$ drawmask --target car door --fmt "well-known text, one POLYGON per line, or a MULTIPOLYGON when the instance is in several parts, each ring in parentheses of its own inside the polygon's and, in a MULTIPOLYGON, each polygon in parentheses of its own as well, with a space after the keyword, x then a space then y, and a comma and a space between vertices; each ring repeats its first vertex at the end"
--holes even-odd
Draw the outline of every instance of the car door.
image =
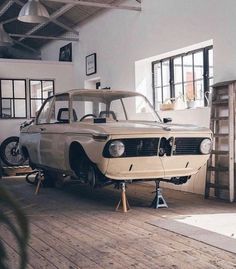
POLYGON ((64 151, 65 153, 66 136, 65 134, 69 127, 69 94, 62 94, 60 95, 56 95, 51 106, 49 115, 48 122, 42 126, 40 132, 41 132, 40 143, 40 159, 43 166, 60 170, 65 170, 65 156, 64 151))
POLYGON ((31 162, 35 164, 42 164, 41 159, 40 148, 41 134, 47 124, 51 105, 53 101, 53 97, 49 97, 44 103, 39 111, 39 113, 36 119, 36 124, 30 125, 27 131, 27 136, 23 139, 25 140, 25 144, 29 153, 30 159, 31 162))

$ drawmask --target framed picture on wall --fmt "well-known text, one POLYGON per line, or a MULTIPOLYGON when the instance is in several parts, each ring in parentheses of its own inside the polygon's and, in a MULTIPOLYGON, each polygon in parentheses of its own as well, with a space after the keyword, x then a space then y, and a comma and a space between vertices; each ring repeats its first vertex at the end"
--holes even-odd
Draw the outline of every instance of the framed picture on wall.
POLYGON ((73 62, 72 61, 72 43, 70 43, 60 48, 59 57, 59 61, 73 62))
POLYGON ((91 54, 87 56, 86 57, 86 73, 87 77, 89 75, 95 74, 97 72, 96 68, 97 69, 96 57, 96 53, 92 53, 94 54, 91 54))

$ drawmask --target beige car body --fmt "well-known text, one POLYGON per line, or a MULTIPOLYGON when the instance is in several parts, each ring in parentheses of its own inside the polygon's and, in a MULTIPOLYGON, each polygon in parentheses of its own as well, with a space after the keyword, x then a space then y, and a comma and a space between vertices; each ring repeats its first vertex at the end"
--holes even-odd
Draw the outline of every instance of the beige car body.
MULTIPOLYGON (((198 127, 191 125, 179 125, 160 122, 138 121, 111 121, 109 120, 105 123, 94 123, 93 119, 87 119, 81 122, 74 122, 70 119, 69 123, 61 124, 37 124, 37 118, 35 123, 22 129, 20 137, 20 145, 22 152, 26 152, 34 166, 46 170, 54 170, 69 175, 76 176, 70 162, 70 148, 73 143, 77 143, 81 145, 91 163, 96 166, 103 176, 110 180, 153 180, 158 179, 169 180, 175 177, 189 177, 197 173, 201 167, 205 165, 210 155, 198 154, 179 155, 173 154, 176 139, 191 138, 207 138, 212 139, 212 134, 209 128, 198 127), (143 156, 110 158, 104 157, 103 151, 105 146, 110 140, 136 139, 139 138, 159 138, 157 153, 155 156, 143 156), (159 150, 161 138, 173 138, 172 143, 173 144, 170 156, 165 155, 159 156, 159 150)), ((81 95, 85 94, 97 95, 101 94, 106 95, 121 96, 126 93, 131 96, 136 95, 143 96, 137 93, 120 91, 98 90, 74 90, 69 92, 70 99, 74 94, 81 95)))

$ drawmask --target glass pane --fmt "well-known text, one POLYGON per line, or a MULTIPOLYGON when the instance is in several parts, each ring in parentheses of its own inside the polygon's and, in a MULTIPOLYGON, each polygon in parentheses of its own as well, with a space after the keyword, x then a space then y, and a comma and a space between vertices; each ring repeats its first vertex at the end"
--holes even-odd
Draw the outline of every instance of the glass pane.
POLYGON ((163 82, 163 86, 167 86, 168 85, 169 87, 170 79, 170 72, 169 61, 165 61, 163 62, 162 63, 162 70, 163 82))
POLYGON ((31 117, 35 117, 36 116, 36 112, 39 111, 40 108, 42 104, 42 100, 31 100, 31 117))
POLYGON ((14 80, 14 94, 15 98, 25 98, 25 88, 26 90, 25 81, 23 80, 14 80))
POLYGON ((26 101, 24 100, 14 100, 15 110, 15 117, 26 117, 26 101))
POLYGON ((112 111, 116 111, 117 119, 121 120, 125 120, 126 119, 124 111, 122 104, 120 100, 115 100, 111 102, 110 106, 110 110, 112 111))
POLYGON ((11 99, 3 99, 2 102, 2 118, 11 118, 12 116, 12 110, 11 99))
POLYGON ((176 84, 174 85, 175 93, 175 97, 177 98, 182 96, 183 98, 183 87, 182 83, 180 84, 176 84))
POLYGON ((160 87, 162 85, 161 76, 161 63, 159 62, 160 63, 156 63, 154 66, 154 86, 156 87, 160 87))
POLYGON ((161 104, 163 103, 162 98, 162 88, 156 88, 155 91, 155 101, 154 99, 155 105, 155 109, 158 110, 160 109, 160 104, 161 104))
POLYGON ((48 123, 49 114, 52 101, 53 101, 53 98, 50 98, 44 105, 44 106, 39 115, 37 121, 39 124, 48 123))
POLYGON ((53 95, 53 89, 54 91, 53 86, 53 81, 44 81, 42 82, 43 88, 43 98, 46 99, 51 96, 53 95))
POLYGON ((181 57, 177 57, 179 58, 175 58, 173 62, 174 66, 174 83, 181 83, 182 81, 182 61, 181 57))
POLYGON ((204 106, 204 98, 205 100, 204 89, 203 80, 195 82, 195 96, 196 104, 199 108, 200 107, 204 106))
POLYGON ((31 98, 42 98, 41 93, 41 81, 32 81, 31 79, 30 84, 30 88, 31 98))
POLYGON ((209 77, 213 77, 213 49, 210 49, 208 53, 210 54, 208 54, 209 56, 209 77))
MULTIPOLYGON (((49 121, 51 123, 69 123, 69 117, 70 119, 69 110, 69 96, 67 95, 60 95, 62 96, 57 96, 53 105, 49 121)), ((73 121, 77 121, 77 116, 75 110, 73 113, 74 119, 73 121)))
POLYGON ((194 54, 194 78, 195 80, 200 79, 204 78, 203 77, 203 51, 201 51, 194 54))
POLYGON ((184 82, 191 81, 193 80, 193 72, 192 63, 193 65, 192 60, 192 54, 188 55, 183 57, 183 61, 184 77, 184 82))
POLYGON ((184 86, 184 90, 186 101, 190 101, 195 100, 195 96, 194 92, 193 83, 191 82, 189 83, 185 83, 184 86))
POLYGON ((168 86, 164 87, 163 88, 163 99, 164 103, 170 99, 170 87, 168 86))
POLYGON ((13 98, 13 89, 12 80, 1 80, 1 88, 2 98, 13 98))

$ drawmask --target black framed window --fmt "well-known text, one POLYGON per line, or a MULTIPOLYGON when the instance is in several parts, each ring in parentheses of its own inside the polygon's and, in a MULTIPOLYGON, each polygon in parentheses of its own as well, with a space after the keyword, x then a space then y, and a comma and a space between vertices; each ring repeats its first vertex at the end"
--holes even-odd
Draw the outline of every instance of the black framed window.
POLYGON ((30 116, 31 118, 35 117, 36 112, 38 111, 43 103, 46 99, 54 94, 54 80, 31 80, 29 81, 30 95, 30 116))
POLYGON ((152 63, 153 102, 155 109, 159 109, 159 105, 167 101, 168 99, 181 97, 185 100, 190 101, 196 101, 198 108, 207 104, 207 96, 210 90, 210 87, 213 83, 213 46, 208 47, 193 51, 161 60, 153 62, 152 63))
POLYGON ((0 118, 2 119, 19 118, 26 118, 27 116, 26 94, 26 80, 22 79, 0 79, 0 118))

